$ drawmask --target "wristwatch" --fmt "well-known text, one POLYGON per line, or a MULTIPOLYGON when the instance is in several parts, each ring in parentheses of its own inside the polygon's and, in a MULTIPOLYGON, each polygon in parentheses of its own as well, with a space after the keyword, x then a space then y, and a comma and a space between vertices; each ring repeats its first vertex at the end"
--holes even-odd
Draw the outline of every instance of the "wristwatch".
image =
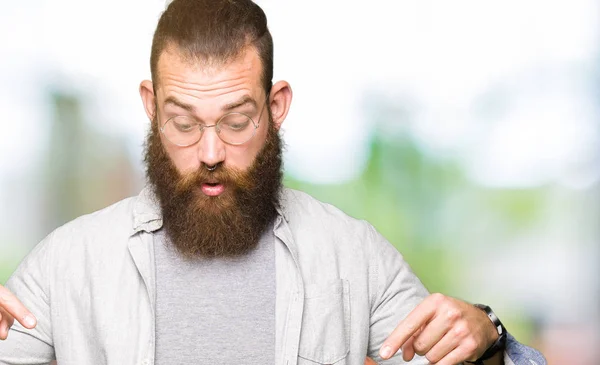
POLYGON ((471 364, 483 365, 483 361, 489 359, 494 356, 497 352, 502 351, 505 349, 507 334, 506 330, 502 323, 489 306, 481 304, 474 304, 474 306, 480 309, 485 312, 496 328, 499 336, 492 346, 487 349, 481 357, 471 364))

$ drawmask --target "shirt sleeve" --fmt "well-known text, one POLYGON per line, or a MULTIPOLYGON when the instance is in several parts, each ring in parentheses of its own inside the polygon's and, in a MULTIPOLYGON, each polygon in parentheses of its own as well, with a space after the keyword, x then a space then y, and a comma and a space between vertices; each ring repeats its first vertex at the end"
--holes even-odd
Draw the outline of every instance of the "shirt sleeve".
POLYGON ((49 248, 52 234, 43 241, 26 257, 6 283, 6 287, 33 313, 37 320, 37 326, 31 330, 25 328, 15 321, 6 341, 0 341, 0 365, 32 364, 47 364, 55 359, 52 336, 50 305, 50 278, 47 264, 49 248))
MULTIPOLYGON (((405 317, 422 301, 430 294, 426 289, 399 252, 380 234, 370 225, 370 250, 371 254, 369 272, 370 281, 371 303, 370 332, 369 336, 368 355, 379 364, 405 364, 400 351, 390 359, 384 360, 379 357, 379 350, 385 340, 405 317)), ((424 357, 416 356, 409 364, 430 364, 424 357)))
POLYGON ((538 351, 520 343, 511 335, 507 333, 507 338, 506 347, 504 355, 504 359, 505 365, 546 365, 547 363, 543 355, 538 351))

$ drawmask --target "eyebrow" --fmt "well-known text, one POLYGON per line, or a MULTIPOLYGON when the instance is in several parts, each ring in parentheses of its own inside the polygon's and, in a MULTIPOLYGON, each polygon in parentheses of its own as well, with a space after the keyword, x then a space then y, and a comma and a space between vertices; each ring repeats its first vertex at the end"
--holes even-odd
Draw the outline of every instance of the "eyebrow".
POLYGON ((247 95, 246 95, 239 100, 238 101, 227 104, 222 108, 222 111, 230 111, 234 109, 238 108, 244 105, 249 104, 256 108, 257 104, 255 100, 251 97, 247 95))
POLYGON ((186 104, 178 100, 174 97, 170 96, 166 98, 164 102, 165 106, 169 104, 176 106, 185 110, 189 112, 193 112, 195 109, 192 105, 188 104, 186 104))
MULTIPOLYGON (((246 95, 239 100, 228 104, 222 107, 222 111, 227 112, 225 111, 230 111, 245 105, 249 104, 256 108, 257 104, 255 100, 248 95, 246 95)), ((189 104, 184 103, 178 100, 174 96, 170 96, 165 99, 164 104, 166 105, 168 104, 176 106, 189 112, 193 112, 195 109, 195 107, 189 104)))

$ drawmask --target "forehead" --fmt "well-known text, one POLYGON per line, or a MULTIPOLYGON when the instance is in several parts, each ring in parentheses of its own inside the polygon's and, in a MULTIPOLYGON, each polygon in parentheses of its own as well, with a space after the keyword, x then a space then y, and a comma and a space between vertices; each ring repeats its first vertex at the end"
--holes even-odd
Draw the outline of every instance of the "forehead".
POLYGON ((234 59, 224 62, 216 62, 209 60, 188 59, 179 51, 173 48, 166 49, 159 58, 157 66, 158 75, 157 93, 164 96, 173 93, 181 93, 201 98, 206 97, 211 97, 243 90, 253 95, 262 87, 261 78, 262 72, 260 59, 254 47, 248 47, 234 59))

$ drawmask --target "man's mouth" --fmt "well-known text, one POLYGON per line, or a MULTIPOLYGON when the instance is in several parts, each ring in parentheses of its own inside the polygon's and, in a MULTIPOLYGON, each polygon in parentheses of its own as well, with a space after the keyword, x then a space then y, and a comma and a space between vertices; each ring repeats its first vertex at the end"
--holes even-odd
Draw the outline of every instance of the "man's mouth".
POLYGON ((201 189, 204 194, 208 196, 218 196, 224 192, 225 188, 223 184, 216 182, 211 182, 209 183, 204 183, 201 185, 201 189))

